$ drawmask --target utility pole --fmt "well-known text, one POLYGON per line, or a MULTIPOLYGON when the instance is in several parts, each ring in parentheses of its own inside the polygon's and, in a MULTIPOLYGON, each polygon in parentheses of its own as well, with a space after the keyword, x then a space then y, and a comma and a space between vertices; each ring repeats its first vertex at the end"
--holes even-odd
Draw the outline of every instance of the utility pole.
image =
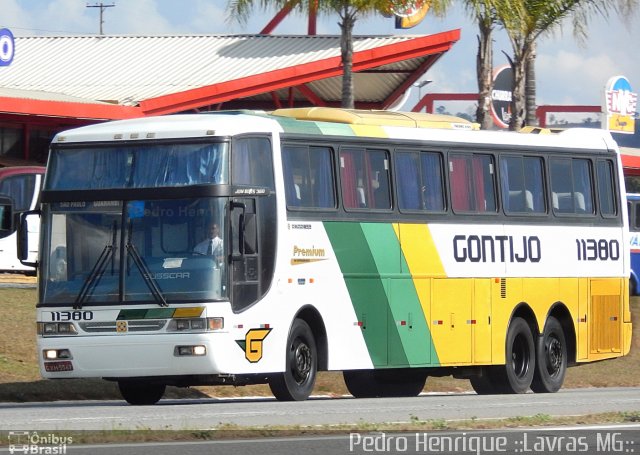
POLYGON ((103 18, 103 14, 105 9, 111 7, 116 7, 115 3, 109 4, 105 4, 101 2, 99 3, 93 4, 91 5, 87 4, 86 7, 89 8, 100 8, 100 13, 99 34, 103 36, 103 25, 104 21, 103 18))

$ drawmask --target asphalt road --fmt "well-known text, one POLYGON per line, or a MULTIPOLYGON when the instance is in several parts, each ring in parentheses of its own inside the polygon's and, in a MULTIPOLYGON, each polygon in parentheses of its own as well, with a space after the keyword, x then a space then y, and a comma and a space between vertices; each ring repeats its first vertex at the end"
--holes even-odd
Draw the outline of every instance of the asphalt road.
POLYGON ((0 405, 0 431, 69 430, 156 429, 177 430, 214 429, 226 424, 254 427, 285 425, 307 426, 364 423, 406 422, 420 420, 494 419, 542 414, 553 416, 578 415, 616 411, 640 411, 640 388, 564 389, 555 394, 494 395, 480 396, 473 394, 427 394, 412 398, 356 399, 350 397, 338 398, 313 398, 304 402, 278 402, 270 398, 162 400, 156 406, 131 406, 122 401, 99 401, 32 403, 9 403, 0 405))

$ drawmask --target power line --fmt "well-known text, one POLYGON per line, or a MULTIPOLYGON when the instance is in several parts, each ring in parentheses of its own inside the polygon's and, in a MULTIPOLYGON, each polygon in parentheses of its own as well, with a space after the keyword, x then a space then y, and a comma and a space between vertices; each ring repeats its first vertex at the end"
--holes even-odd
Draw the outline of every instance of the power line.
POLYGON ((100 8, 100 15, 99 30, 99 34, 103 36, 103 26, 104 22, 103 18, 104 10, 107 8, 116 6, 115 3, 109 4, 105 4, 101 2, 91 5, 87 4, 86 7, 89 8, 100 8))

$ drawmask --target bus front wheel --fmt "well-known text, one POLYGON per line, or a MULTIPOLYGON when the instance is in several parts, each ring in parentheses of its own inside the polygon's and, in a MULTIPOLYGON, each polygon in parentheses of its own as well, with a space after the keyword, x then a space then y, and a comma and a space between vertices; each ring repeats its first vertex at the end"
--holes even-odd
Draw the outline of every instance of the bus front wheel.
POLYGON ((288 337, 287 346, 285 372, 274 375, 268 383, 274 396, 280 401, 303 401, 309 397, 314 387, 317 370, 317 349, 313 334, 308 324, 303 319, 296 319, 293 324, 288 337))
POLYGON ((129 381, 123 380, 118 382, 118 386, 121 394, 128 403, 132 405, 152 405, 157 403, 161 399, 165 392, 166 386, 163 384, 152 384, 139 381, 129 381))
POLYGON ((546 324, 542 337, 539 338, 536 355, 536 363, 535 372, 531 388, 534 392, 541 393, 553 393, 558 391, 563 384, 567 366, 567 347, 565 341, 564 333, 560 323, 555 317, 549 317, 546 324))

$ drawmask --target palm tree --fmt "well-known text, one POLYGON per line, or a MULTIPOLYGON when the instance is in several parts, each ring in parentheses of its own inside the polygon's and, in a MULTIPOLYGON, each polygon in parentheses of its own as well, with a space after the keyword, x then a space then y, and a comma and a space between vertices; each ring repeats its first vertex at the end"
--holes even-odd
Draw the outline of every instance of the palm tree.
POLYGON ((493 32, 497 22, 497 17, 493 0, 466 0, 464 3, 467 10, 478 24, 478 37, 477 35, 478 47, 476 57, 476 73, 478 88, 478 101, 476 111, 476 122, 480 124, 481 129, 489 129, 492 125, 492 121, 490 113, 491 99, 491 95, 493 87, 493 32))
POLYGON ((505 10, 501 8, 498 13, 501 22, 504 26, 512 46, 513 54, 511 61, 514 76, 513 97, 511 110, 512 114, 509 127, 513 131, 521 128, 525 119, 525 85, 527 64, 532 71, 532 62, 535 57, 535 43, 537 38, 570 14, 577 6, 581 0, 512 0, 510 5, 514 14, 506 16, 501 13, 505 10))
POLYGON ((337 13, 340 18, 341 39, 340 43, 341 51, 341 60, 343 68, 341 107, 354 108, 354 90, 352 69, 353 57, 353 28, 358 18, 373 14, 387 14, 393 9, 403 10, 413 5, 412 0, 279 0, 230 0, 227 8, 229 15, 241 22, 246 22, 251 11, 255 6, 265 9, 272 7, 280 9, 285 7, 297 10, 303 13, 308 13, 311 8, 317 8, 318 13, 333 14, 337 13))
POLYGON ((504 26, 512 45, 513 53, 512 64, 514 76, 512 115, 510 129, 517 130, 525 123, 534 125, 537 121, 535 114, 536 109, 535 94, 536 85, 535 74, 536 41, 542 35, 551 31, 566 18, 573 17, 574 36, 584 39, 587 33, 587 19, 595 13, 606 16, 612 9, 624 17, 629 17, 629 13, 637 6, 639 0, 498 0, 504 4, 497 9, 500 20, 504 26))

